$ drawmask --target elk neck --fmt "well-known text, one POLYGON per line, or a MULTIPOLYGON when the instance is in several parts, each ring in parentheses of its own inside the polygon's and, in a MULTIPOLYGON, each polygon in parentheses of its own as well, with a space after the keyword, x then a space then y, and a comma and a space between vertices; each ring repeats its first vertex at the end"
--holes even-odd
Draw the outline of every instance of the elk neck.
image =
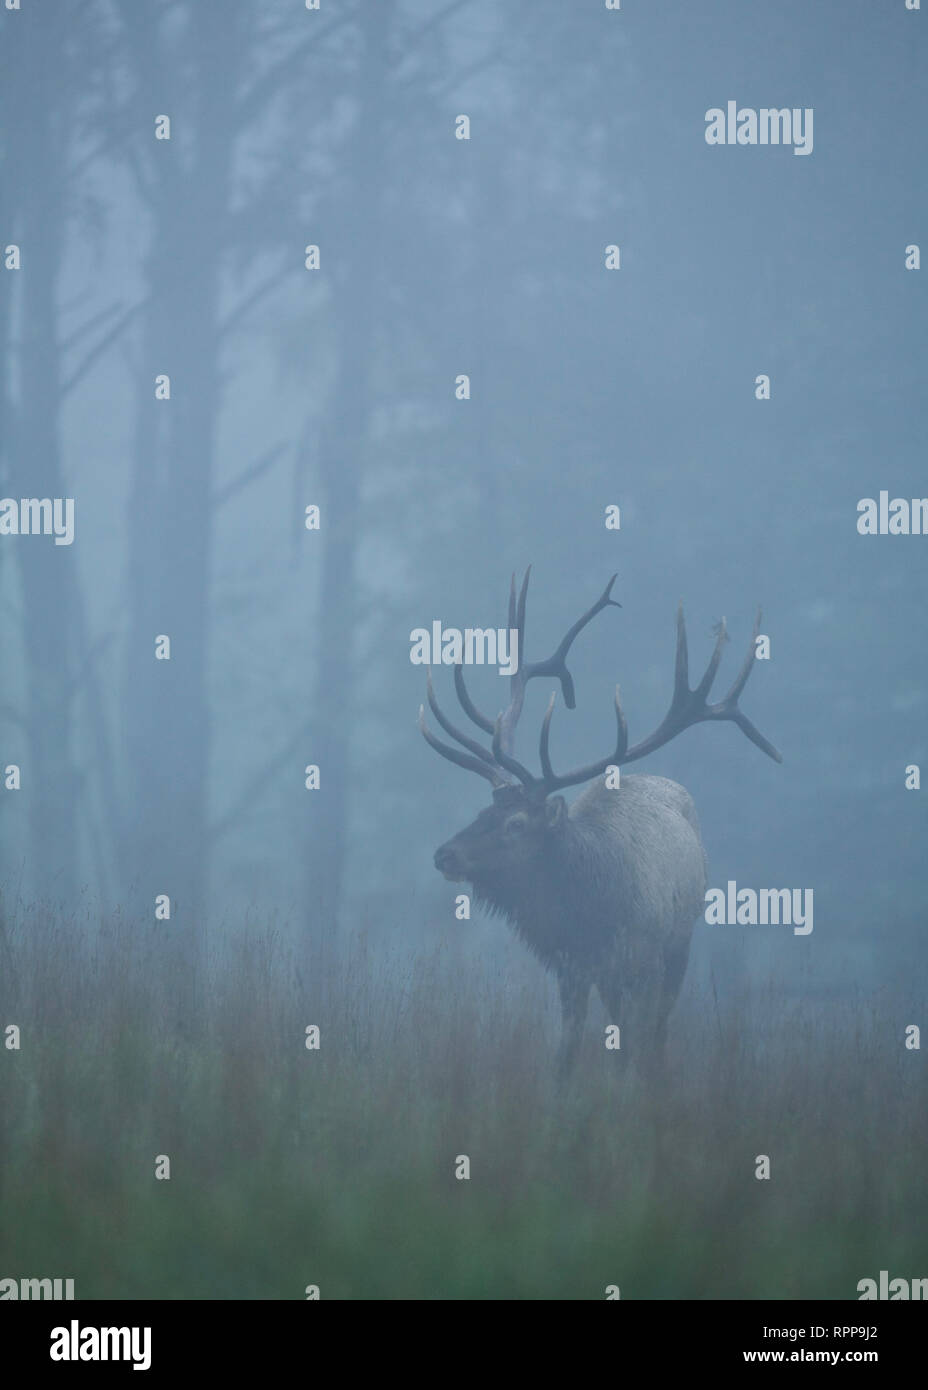
POLYGON ((589 855, 584 828, 569 817, 562 834, 552 840, 544 854, 531 863, 484 874, 474 879, 473 886, 476 901, 483 909, 507 919, 527 946, 545 963, 550 964, 566 952, 573 953, 591 944, 581 926, 587 914, 584 910, 587 884, 582 870, 589 855))

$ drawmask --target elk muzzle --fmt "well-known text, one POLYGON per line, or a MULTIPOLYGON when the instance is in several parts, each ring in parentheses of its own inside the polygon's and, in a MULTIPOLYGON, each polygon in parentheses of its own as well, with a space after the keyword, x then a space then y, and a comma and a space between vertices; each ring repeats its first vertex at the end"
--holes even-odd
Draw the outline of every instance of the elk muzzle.
POLYGON ((437 849, 434 856, 435 867, 450 881, 460 881, 465 877, 466 869, 463 859, 456 848, 453 842, 448 842, 437 849))

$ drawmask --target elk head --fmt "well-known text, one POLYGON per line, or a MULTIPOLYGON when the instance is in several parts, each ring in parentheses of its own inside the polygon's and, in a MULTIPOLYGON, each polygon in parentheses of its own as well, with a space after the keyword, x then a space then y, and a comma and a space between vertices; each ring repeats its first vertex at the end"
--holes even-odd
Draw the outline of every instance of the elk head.
MULTIPOLYGON (((575 688, 565 660, 575 638, 603 608, 620 605, 611 597, 614 575, 597 601, 570 628, 553 654, 543 661, 521 664, 510 680, 510 703, 493 721, 477 710, 467 691, 460 663, 454 667, 455 689, 466 716, 492 740, 489 749, 451 723, 437 704, 430 673, 427 680, 427 702, 438 724, 460 747, 455 747, 437 738, 426 725, 424 705, 419 709, 419 726, 427 742, 446 759, 483 777, 493 786, 493 804, 435 853, 435 865, 448 879, 469 881, 477 885, 529 870, 553 852, 567 825, 567 807, 559 790, 593 780, 612 766, 623 766, 647 756, 690 726, 707 721, 733 721, 766 755, 781 763, 781 755, 741 711, 737 702, 752 669, 762 614, 758 611, 750 646, 737 677, 723 699, 714 703, 707 702, 727 637, 724 617, 720 624, 715 648, 700 682, 693 690, 689 688, 688 651, 682 602, 678 609, 674 688, 671 705, 663 721, 651 735, 631 747, 617 685, 614 700, 617 729, 616 746, 604 759, 562 775, 555 773, 549 756, 549 736, 556 695, 552 694, 541 728, 539 747, 541 777, 534 775, 514 757, 514 736, 529 680, 548 675, 558 679, 568 709, 576 708, 575 688)), ((518 632, 518 652, 523 654, 526 598, 531 570, 529 566, 517 597, 514 575, 509 596, 509 626, 518 632)))
POLYGON ((492 805, 481 812, 471 824, 437 850, 434 857, 435 866, 451 881, 472 881, 522 866, 531 868, 563 831, 566 821, 566 804, 562 796, 548 797, 543 787, 531 790, 520 786, 502 786, 494 789, 492 805))

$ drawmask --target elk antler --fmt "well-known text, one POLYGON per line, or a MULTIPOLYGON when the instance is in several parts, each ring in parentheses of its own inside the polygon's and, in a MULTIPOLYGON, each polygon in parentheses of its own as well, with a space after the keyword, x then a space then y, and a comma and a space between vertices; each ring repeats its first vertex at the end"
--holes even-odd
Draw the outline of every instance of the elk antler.
POLYGON ((738 699, 749 677, 756 655, 756 639, 760 631, 761 613, 758 609, 749 649, 738 675, 724 698, 713 704, 706 702, 720 662, 727 635, 725 619, 721 619, 716 645, 701 681, 695 689, 689 689, 687 636, 681 600, 678 610, 674 689, 670 709, 656 730, 639 743, 627 749, 627 729, 617 686, 615 696, 618 736, 616 751, 607 758, 569 774, 557 777, 551 766, 548 746, 550 724, 556 698, 552 696, 542 727, 540 742, 540 753, 544 783, 547 790, 552 791, 587 781, 602 774, 609 765, 624 765, 640 759, 668 742, 688 727, 704 721, 729 721, 737 724, 751 741, 776 762, 782 763, 782 755, 759 731, 738 707, 738 699))
POLYGON ((440 727, 471 753, 471 757, 436 739, 425 725, 424 707, 420 707, 419 727, 432 747, 457 764, 477 772, 496 785, 505 785, 511 780, 501 774, 506 771, 528 787, 540 785, 539 780, 513 757, 515 729, 522 710, 526 686, 531 679, 552 674, 559 679, 565 702, 569 709, 575 708, 576 700, 573 678, 566 665, 566 659, 573 641, 595 616, 607 606, 622 607, 610 595, 617 576, 613 575, 599 599, 570 628, 552 655, 539 662, 527 663, 523 662, 526 599, 531 572, 530 565, 526 571, 517 599, 515 575, 511 578, 508 615, 509 628, 517 633, 518 666, 510 681, 510 703, 493 721, 481 713, 471 699, 464 682, 462 664, 456 664, 454 670, 455 687, 462 708, 475 725, 492 736, 492 755, 474 740, 454 726, 441 711, 434 696, 430 673, 427 682, 428 703, 440 727))
POLYGON ((419 726, 428 743, 449 760, 484 777, 496 788, 511 784, 514 777, 528 789, 547 793, 591 780, 611 766, 621 766, 643 758, 692 725, 708 721, 733 721, 769 758, 782 763, 782 756, 741 711, 737 703, 754 663, 762 613, 758 610, 749 650, 735 680, 723 699, 710 705, 708 698, 728 636, 724 617, 720 623, 716 644, 702 678, 695 689, 689 689, 687 641, 682 601, 678 608, 674 687, 670 709, 658 728, 641 742, 628 748, 628 732, 617 685, 615 691, 616 747, 608 757, 559 777, 552 768, 549 750, 550 726, 557 695, 552 695, 541 728, 539 751, 543 777, 537 778, 514 757, 514 736, 529 680, 548 674, 558 677, 567 708, 576 708, 575 687, 565 662, 572 643, 585 626, 606 606, 622 606, 610 596, 617 576, 613 575, 599 599, 572 625, 553 654, 541 662, 523 663, 526 597, 532 567, 528 567, 517 598, 514 574, 511 581, 509 601, 509 625, 518 635, 518 669, 510 679, 510 704, 492 721, 477 709, 466 690, 461 663, 454 667, 455 688, 463 710, 476 726, 492 736, 492 753, 451 723, 437 704, 429 672, 427 683, 427 702, 440 726, 468 752, 464 752, 436 738, 426 726, 423 706, 419 710, 419 726))
POLYGON ((429 705, 440 726, 474 755, 469 756, 436 738, 427 727, 425 720, 424 705, 419 708, 418 723, 420 730, 428 743, 446 758, 465 768, 476 772, 491 782, 494 787, 507 785, 508 779, 503 776, 492 755, 474 740, 460 731, 444 716, 435 699, 430 669, 427 674, 427 697, 429 705))

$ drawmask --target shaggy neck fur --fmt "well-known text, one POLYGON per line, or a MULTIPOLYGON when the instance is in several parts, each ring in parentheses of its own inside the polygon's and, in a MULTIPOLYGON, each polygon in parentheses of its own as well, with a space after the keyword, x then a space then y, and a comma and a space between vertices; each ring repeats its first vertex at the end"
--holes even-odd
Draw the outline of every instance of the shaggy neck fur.
POLYGON ((568 819, 562 833, 550 836, 543 855, 529 864, 475 877, 473 887, 478 904, 492 914, 505 916, 528 947, 548 966, 568 955, 595 955, 602 946, 600 925, 588 909, 598 887, 596 840, 596 829, 568 819))

